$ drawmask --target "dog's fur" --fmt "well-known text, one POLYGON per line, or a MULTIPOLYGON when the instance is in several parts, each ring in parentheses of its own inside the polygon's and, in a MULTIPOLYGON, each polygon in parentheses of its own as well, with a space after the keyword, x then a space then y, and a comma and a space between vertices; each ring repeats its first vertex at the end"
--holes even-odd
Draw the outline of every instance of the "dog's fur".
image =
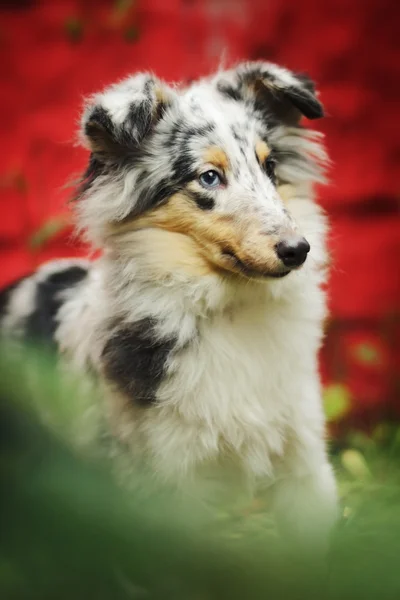
POLYGON ((186 89, 172 88, 149 74, 134 75, 87 100, 81 126, 82 139, 91 151, 89 165, 78 190, 75 204, 79 229, 103 255, 97 261, 53 261, 4 292, 2 299, 3 331, 49 338, 74 366, 97 373, 107 398, 107 411, 112 431, 129 447, 134 461, 139 457, 164 480, 183 485, 196 481, 215 480, 222 485, 233 471, 244 491, 268 493, 282 525, 292 531, 312 531, 323 540, 336 514, 335 482, 326 454, 317 357, 326 309, 322 286, 325 276, 325 218, 313 199, 313 184, 322 180, 326 158, 319 135, 300 126, 300 117, 321 118, 322 109, 310 80, 268 63, 247 63, 195 83, 186 89), (312 247, 305 265, 289 273, 276 255, 276 244, 283 236, 304 235, 312 247), (198 174, 212 169, 220 173, 222 183, 215 189, 203 189, 198 174))

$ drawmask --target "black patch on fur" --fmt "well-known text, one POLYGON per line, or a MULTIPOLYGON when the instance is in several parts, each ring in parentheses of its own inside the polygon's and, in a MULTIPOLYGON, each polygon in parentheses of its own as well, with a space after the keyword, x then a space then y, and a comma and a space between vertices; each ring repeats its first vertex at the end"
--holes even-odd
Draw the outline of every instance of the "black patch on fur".
POLYGON ((186 191, 186 194, 203 210, 211 210, 215 207, 215 202, 213 198, 205 194, 199 193, 201 192, 186 191))
POLYGON ((156 109, 155 120, 158 121, 162 119, 170 105, 168 104, 164 101, 159 101, 156 107, 156 109))
POLYGON ((275 172, 277 163, 276 156, 275 152, 271 152, 268 156, 263 163, 261 163, 257 154, 255 153, 257 161, 260 165, 263 170, 275 186, 276 184, 276 174, 275 172))
POLYGON ((219 82, 217 85, 217 90, 224 96, 232 100, 237 101, 243 100, 243 98, 239 88, 225 83, 219 82))
POLYGON ((187 150, 183 150, 173 162, 172 169, 171 178, 175 183, 177 185, 183 186, 192 180, 196 178, 197 174, 196 170, 193 167, 193 159, 187 150))
POLYGON ((175 181, 167 178, 166 177, 152 186, 149 184, 139 197, 133 210, 125 217, 124 221, 128 221, 133 217, 143 213, 148 210, 159 206, 168 200, 173 195, 179 191, 180 187, 175 181))
MULTIPOLYGON (((207 124, 199 126, 190 126, 182 120, 177 122, 172 126, 166 142, 163 144, 166 150, 170 153, 172 158, 170 175, 160 181, 154 181, 154 175, 150 175, 146 169, 139 175, 136 187, 143 190, 134 208, 123 220, 128 221, 134 217, 158 206, 162 204, 176 193, 183 190, 187 183, 197 178, 197 172, 194 166, 194 162, 189 147, 189 141, 194 137, 203 137, 210 133, 215 129, 213 124, 207 124)), ((142 160, 146 157, 146 151, 143 152, 142 160)), ((147 156, 150 160, 154 160, 152 156, 147 156)))
POLYGON ((167 138, 163 144, 165 149, 170 150, 172 146, 173 148, 182 135, 183 131, 183 124, 181 121, 177 121, 172 125, 169 133, 167 138))
MULTIPOLYGON (((261 113, 268 121, 275 118, 288 124, 297 124, 301 114, 312 120, 324 116, 322 104, 316 99, 314 83, 304 74, 292 74, 298 80, 298 85, 284 86, 278 77, 262 65, 254 64, 237 71, 237 87, 239 92, 246 87, 254 91, 254 99, 253 103, 257 111, 261 113)), ((222 82, 217 88, 225 88, 222 82)))
POLYGON ((309 119, 315 119, 324 117, 324 112, 322 104, 318 101, 313 92, 304 87, 296 87, 289 87, 284 90, 284 94, 288 97, 293 105, 305 116, 309 119))
POLYGON ((171 145, 170 150, 173 156, 177 157, 172 161, 171 180, 178 189, 182 189, 187 184, 198 176, 193 164, 193 158, 190 149, 189 142, 194 138, 204 138, 214 131, 214 125, 210 123, 196 127, 185 125, 185 123, 176 124, 175 130, 171 134, 171 145))
POLYGON ((193 166, 193 160, 188 151, 182 151, 172 163, 170 176, 154 183, 154 177, 150 175, 147 171, 143 171, 138 178, 137 186, 143 188, 143 192, 141 193, 133 210, 123 220, 127 221, 134 217, 158 206, 164 203, 172 196, 178 192, 183 190, 188 182, 191 181, 197 177, 197 173, 193 166))
POLYGON ((163 117, 168 106, 168 102, 162 101, 158 102, 153 96, 152 92, 155 82, 150 78, 144 83, 143 90, 145 98, 131 103, 126 117, 122 123, 118 124, 114 123, 110 114, 103 106, 97 105, 92 109, 85 125, 85 134, 91 142, 92 150, 100 161, 107 164, 116 164, 120 166, 137 158, 139 147, 144 139, 152 130, 157 122, 163 117))
POLYGON ((102 358, 106 377, 116 385, 118 389, 133 401, 141 405, 148 405, 155 402, 155 395, 165 373, 166 362, 176 342, 176 339, 160 339, 156 334, 154 321, 148 317, 135 323, 126 324, 114 332, 103 349, 102 358))
POLYGON ((140 102, 131 103, 127 117, 121 128, 126 134, 129 139, 127 140, 128 147, 136 147, 138 143, 140 143, 149 132, 153 123, 153 102, 150 96, 140 102), (131 137, 129 134, 130 130, 135 132, 135 136, 131 137))
POLYGON ((95 106, 91 113, 89 118, 85 126, 85 133, 90 139, 92 134, 97 132, 97 128, 100 127, 105 131, 112 135, 114 132, 114 126, 111 118, 107 110, 100 106, 95 106))
POLYGON ((25 329, 27 340, 34 342, 39 342, 53 345, 54 341, 53 339, 57 324, 56 318, 58 311, 63 303, 63 301, 60 297, 60 292, 75 286, 87 276, 87 269, 76 265, 52 274, 45 280, 37 284, 35 303, 35 309, 27 318, 25 324, 25 329))
POLYGON ((195 126, 189 124, 184 120, 182 119, 175 122, 172 126, 169 134, 165 143, 165 148, 178 154, 182 151, 186 149, 189 140, 195 137, 204 137, 213 132, 215 126, 211 123, 207 123, 203 125, 195 126))
POLYGON ((71 199, 75 201, 80 200, 91 187, 96 178, 106 173, 108 169, 105 164, 98 160, 94 153, 91 153, 89 159, 87 167, 85 171, 80 179, 77 183, 76 191, 71 199))
POLYGON ((315 84, 312 79, 308 76, 308 74, 301 72, 296 72, 295 75, 296 79, 310 92, 314 94, 315 94, 316 89, 315 84))
POLYGON ((91 143, 91 148, 97 158, 104 162, 106 162, 112 158, 112 160, 120 156, 122 151, 120 141, 118 138, 117 131, 107 110, 100 106, 95 106, 90 115, 85 125, 84 132, 91 143))
POLYGON ((176 193, 179 189, 177 183, 166 178, 158 182, 155 187, 151 189, 151 206, 153 207, 157 206, 161 204, 170 197, 176 193))
POLYGON ((22 277, 15 281, 10 284, 5 288, 0 291, 0 320, 6 315, 8 306, 13 292, 26 277, 22 277))

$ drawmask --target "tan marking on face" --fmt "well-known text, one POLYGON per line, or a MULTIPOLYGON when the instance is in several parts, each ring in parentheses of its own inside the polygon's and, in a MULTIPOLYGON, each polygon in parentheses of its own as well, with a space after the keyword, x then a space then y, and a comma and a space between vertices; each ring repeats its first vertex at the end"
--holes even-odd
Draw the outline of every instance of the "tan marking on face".
POLYGON ((166 279, 173 273, 179 273, 193 277, 204 276, 214 272, 209 262, 200 250, 195 240, 188 235, 156 226, 152 226, 149 221, 146 226, 142 221, 142 227, 136 222, 132 222, 112 226, 109 230, 109 242, 113 251, 140 263, 144 271, 154 280, 161 280, 166 279))
POLYGON ((225 152, 220 148, 216 146, 212 146, 207 149, 204 153, 203 158, 204 162, 212 164, 223 171, 226 171, 229 167, 229 160, 225 152))
POLYGON ((278 193, 282 199, 285 203, 288 202, 294 198, 295 198, 296 194, 296 189, 294 185, 288 184, 283 184, 277 187, 277 189, 278 193))
POLYGON ((161 228, 156 228, 145 229, 135 232, 135 243, 140 244, 141 264, 146 263, 146 272, 150 272, 157 277, 164 277, 173 272, 179 271, 191 276, 204 276, 210 274, 212 270, 209 263, 200 251, 198 245, 193 238, 182 233, 161 228))
POLYGON ((267 144, 263 141, 262 140, 258 140, 255 147, 256 153, 259 160, 260 164, 263 164, 269 155, 271 151, 267 144))
POLYGON ((207 271, 239 273, 246 276, 264 276, 282 271, 282 265, 274 251, 279 236, 262 234, 261 226, 256 217, 244 216, 239 219, 211 211, 202 211, 181 191, 174 195, 164 204, 131 221, 113 226, 113 234, 120 235, 124 232, 141 230, 143 241, 151 254, 151 245, 146 238, 152 236, 154 229, 159 229, 175 234, 180 234, 182 238, 170 238, 172 245, 168 250, 168 238, 166 238, 165 247, 159 248, 157 254, 164 261, 172 263, 181 260, 181 253, 188 252, 190 265, 185 266, 194 273, 203 274, 207 271))

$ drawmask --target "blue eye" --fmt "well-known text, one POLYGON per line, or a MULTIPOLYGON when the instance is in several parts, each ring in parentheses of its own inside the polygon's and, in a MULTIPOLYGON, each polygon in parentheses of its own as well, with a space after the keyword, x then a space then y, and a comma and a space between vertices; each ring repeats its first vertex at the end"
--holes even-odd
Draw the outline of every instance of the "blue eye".
POLYGON ((203 187, 208 188, 215 188, 221 185, 222 181, 221 177, 217 171, 213 170, 210 170, 203 173, 199 176, 199 181, 203 187))

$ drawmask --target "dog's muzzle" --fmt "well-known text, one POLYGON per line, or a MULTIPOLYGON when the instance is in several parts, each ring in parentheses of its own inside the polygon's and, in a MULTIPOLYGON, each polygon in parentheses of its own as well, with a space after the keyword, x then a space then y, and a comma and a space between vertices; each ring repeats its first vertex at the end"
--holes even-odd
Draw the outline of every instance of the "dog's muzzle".
POLYGON ((293 270, 300 268, 306 260, 310 247, 306 239, 293 233, 290 233, 272 243, 265 244, 266 240, 262 238, 257 239, 258 243, 247 248, 243 245, 234 249, 231 247, 223 247, 220 259, 224 268, 230 271, 236 272, 251 278, 281 278, 286 276, 293 270))

